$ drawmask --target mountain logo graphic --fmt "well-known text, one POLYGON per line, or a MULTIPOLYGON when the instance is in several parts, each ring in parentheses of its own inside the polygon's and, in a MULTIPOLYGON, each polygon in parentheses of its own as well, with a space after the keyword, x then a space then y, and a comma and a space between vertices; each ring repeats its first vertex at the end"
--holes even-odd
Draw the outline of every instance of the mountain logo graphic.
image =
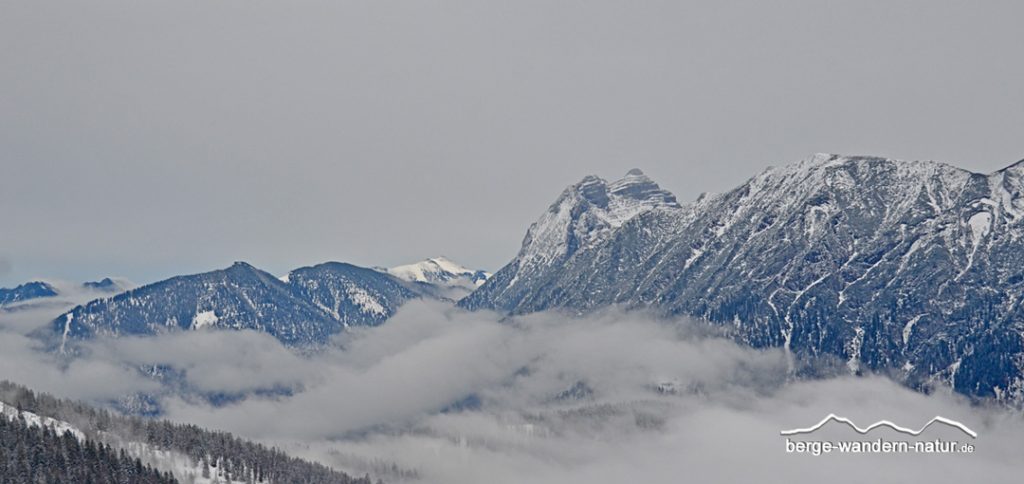
POLYGON ((939 423, 954 428, 958 429, 972 438, 977 438, 977 433, 962 423, 957 421, 940 416, 936 416, 918 430, 915 430, 900 426, 888 420, 881 420, 863 428, 859 427, 850 419, 832 414, 830 414, 813 426, 806 428, 799 428, 787 430, 783 430, 779 433, 784 436, 813 433, 831 421, 845 424, 858 433, 863 435, 878 427, 888 427, 898 432, 913 436, 918 436, 933 424, 939 423))

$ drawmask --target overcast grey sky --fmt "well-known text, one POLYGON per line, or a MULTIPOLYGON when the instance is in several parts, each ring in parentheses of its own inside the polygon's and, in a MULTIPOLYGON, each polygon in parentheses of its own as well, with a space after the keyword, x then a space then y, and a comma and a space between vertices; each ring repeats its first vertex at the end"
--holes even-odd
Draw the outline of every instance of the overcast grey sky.
POLYGON ((140 282, 217 268, 242 259, 276 273, 328 259, 389 266, 442 253, 466 264, 495 270, 515 254, 527 227, 565 186, 590 173, 613 179, 638 166, 685 202, 703 191, 725 191, 771 164, 785 164, 818 151, 941 160, 978 171, 991 171, 1024 157, 1024 39, 1019 32, 1022 2, 683 2, 529 1, 501 2, 103 1, 2 1, 0 8, 0 287, 40 276, 79 280, 119 274, 140 282))

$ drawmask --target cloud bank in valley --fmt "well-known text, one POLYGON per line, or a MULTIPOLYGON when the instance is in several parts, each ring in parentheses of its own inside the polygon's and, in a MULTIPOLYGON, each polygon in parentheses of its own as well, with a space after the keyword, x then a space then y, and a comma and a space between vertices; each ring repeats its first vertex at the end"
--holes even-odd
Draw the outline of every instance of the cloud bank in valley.
MULTIPOLYGON (((391 482, 658 482, 703 481, 762 482, 963 481, 1012 482, 1024 468, 1017 451, 1024 443, 1024 422, 1019 414, 975 406, 945 391, 923 396, 881 377, 790 380, 783 352, 746 349, 684 320, 661 320, 645 314, 610 311, 583 318, 547 312, 508 320, 489 313, 468 313, 435 303, 414 302, 381 327, 356 330, 336 338, 334 346, 313 355, 296 355, 265 335, 248 332, 178 333, 155 337, 96 341, 86 346, 88 356, 63 367, 32 348, 32 340, 4 329, 1 377, 32 383, 39 388, 71 396, 99 400, 134 391, 153 392, 155 384, 130 368, 142 365, 168 365, 180 370, 191 389, 251 395, 219 408, 193 398, 165 396, 162 403, 170 418, 226 430, 284 447, 295 453, 358 473, 372 472, 391 482), (786 454, 781 429, 812 425, 831 412, 868 424, 883 418, 916 428, 937 414, 962 421, 979 433, 976 453, 959 455, 828 455, 786 454), (255 395, 260 389, 286 389, 288 394, 255 395)), ((864 437, 832 428, 823 436, 858 440, 901 439, 899 435, 879 429, 864 437)), ((966 440, 963 435, 935 429, 924 436, 966 440)))
POLYGON ((65 397, 96 401, 102 401, 129 393, 154 391, 160 388, 158 384, 142 376, 133 368, 128 367, 119 361, 99 358, 85 358, 67 362, 46 351, 45 343, 30 336, 34 332, 44 327, 58 315, 74 306, 106 294, 83 288, 79 284, 62 281, 51 281, 61 293, 55 297, 38 299, 0 309, 0 378, 24 384, 34 389, 65 397))

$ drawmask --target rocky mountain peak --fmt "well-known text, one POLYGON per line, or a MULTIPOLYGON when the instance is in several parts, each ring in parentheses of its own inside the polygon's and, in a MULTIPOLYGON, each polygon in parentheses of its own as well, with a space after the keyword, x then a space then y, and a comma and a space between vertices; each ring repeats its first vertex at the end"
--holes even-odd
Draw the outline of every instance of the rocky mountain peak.
POLYGON ((966 394, 1024 401, 1024 298, 1024 273, 1021 269, 1024 209, 1024 163, 986 175, 933 161, 902 161, 879 157, 818 154, 791 165, 769 168, 729 192, 706 197, 677 211, 646 177, 636 172, 608 185, 607 209, 563 197, 530 228, 521 253, 460 305, 519 313, 556 309, 584 312, 608 306, 644 307, 674 315, 689 315, 726 325, 738 340, 755 347, 781 347, 798 362, 802 356, 835 358, 852 372, 878 371, 899 374, 911 386, 921 388, 941 381, 966 394))

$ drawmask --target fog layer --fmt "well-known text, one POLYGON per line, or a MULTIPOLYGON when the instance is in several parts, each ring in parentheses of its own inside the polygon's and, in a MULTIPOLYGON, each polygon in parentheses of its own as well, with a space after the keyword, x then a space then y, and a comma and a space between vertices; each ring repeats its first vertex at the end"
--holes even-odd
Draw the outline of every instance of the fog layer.
MULTIPOLYGON (((1013 482, 1024 469, 1018 451, 1024 444, 1024 426, 1020 414, 973 404, 942 390, 930 395, 915 393, 885 378, 841 376, 809 382, 789 377, 785 355, 779 350, 756 351, 714 336, 698 324, 612 310, 585 318, 549 313, 506 320, 490 313, 468 313, 435 303, 409 303, 385 325, 340 334, 331 347, 311 355, 296 355, 265 335, 246 332, 197 332, 93 342, 84 347, 87 355, 64 366, 33 349, 32 340, 4 329, 0 376, 72 397, 101 400, 136 391, 158 393, 168 417, 254 438, 352 472, 369 472, 390 481, 466 483, 563 482, 842 482, 931 480, 935 482, 1013 482), (849 417, 862 426, 884 419, 916 429, 937 415, 961 421, 979 434, 977 440, 947 428, 933 427, 920 438, 966 441, 977 447, 972 454, 830 454, 818 456, 786 452, 782 429, 811 426, 830 413, 849 417), (179 370, 193 392, 225 392, 248 396, 228 405, 214 406, 199 398, 162 393, 133 367, 162 364, 179 370), (254 391, 276 389, 270 396, 254 391)), ((838 440, 916 440, 882 428, 862 437, 843 427, 828 427, 816 438, 838 440)))

